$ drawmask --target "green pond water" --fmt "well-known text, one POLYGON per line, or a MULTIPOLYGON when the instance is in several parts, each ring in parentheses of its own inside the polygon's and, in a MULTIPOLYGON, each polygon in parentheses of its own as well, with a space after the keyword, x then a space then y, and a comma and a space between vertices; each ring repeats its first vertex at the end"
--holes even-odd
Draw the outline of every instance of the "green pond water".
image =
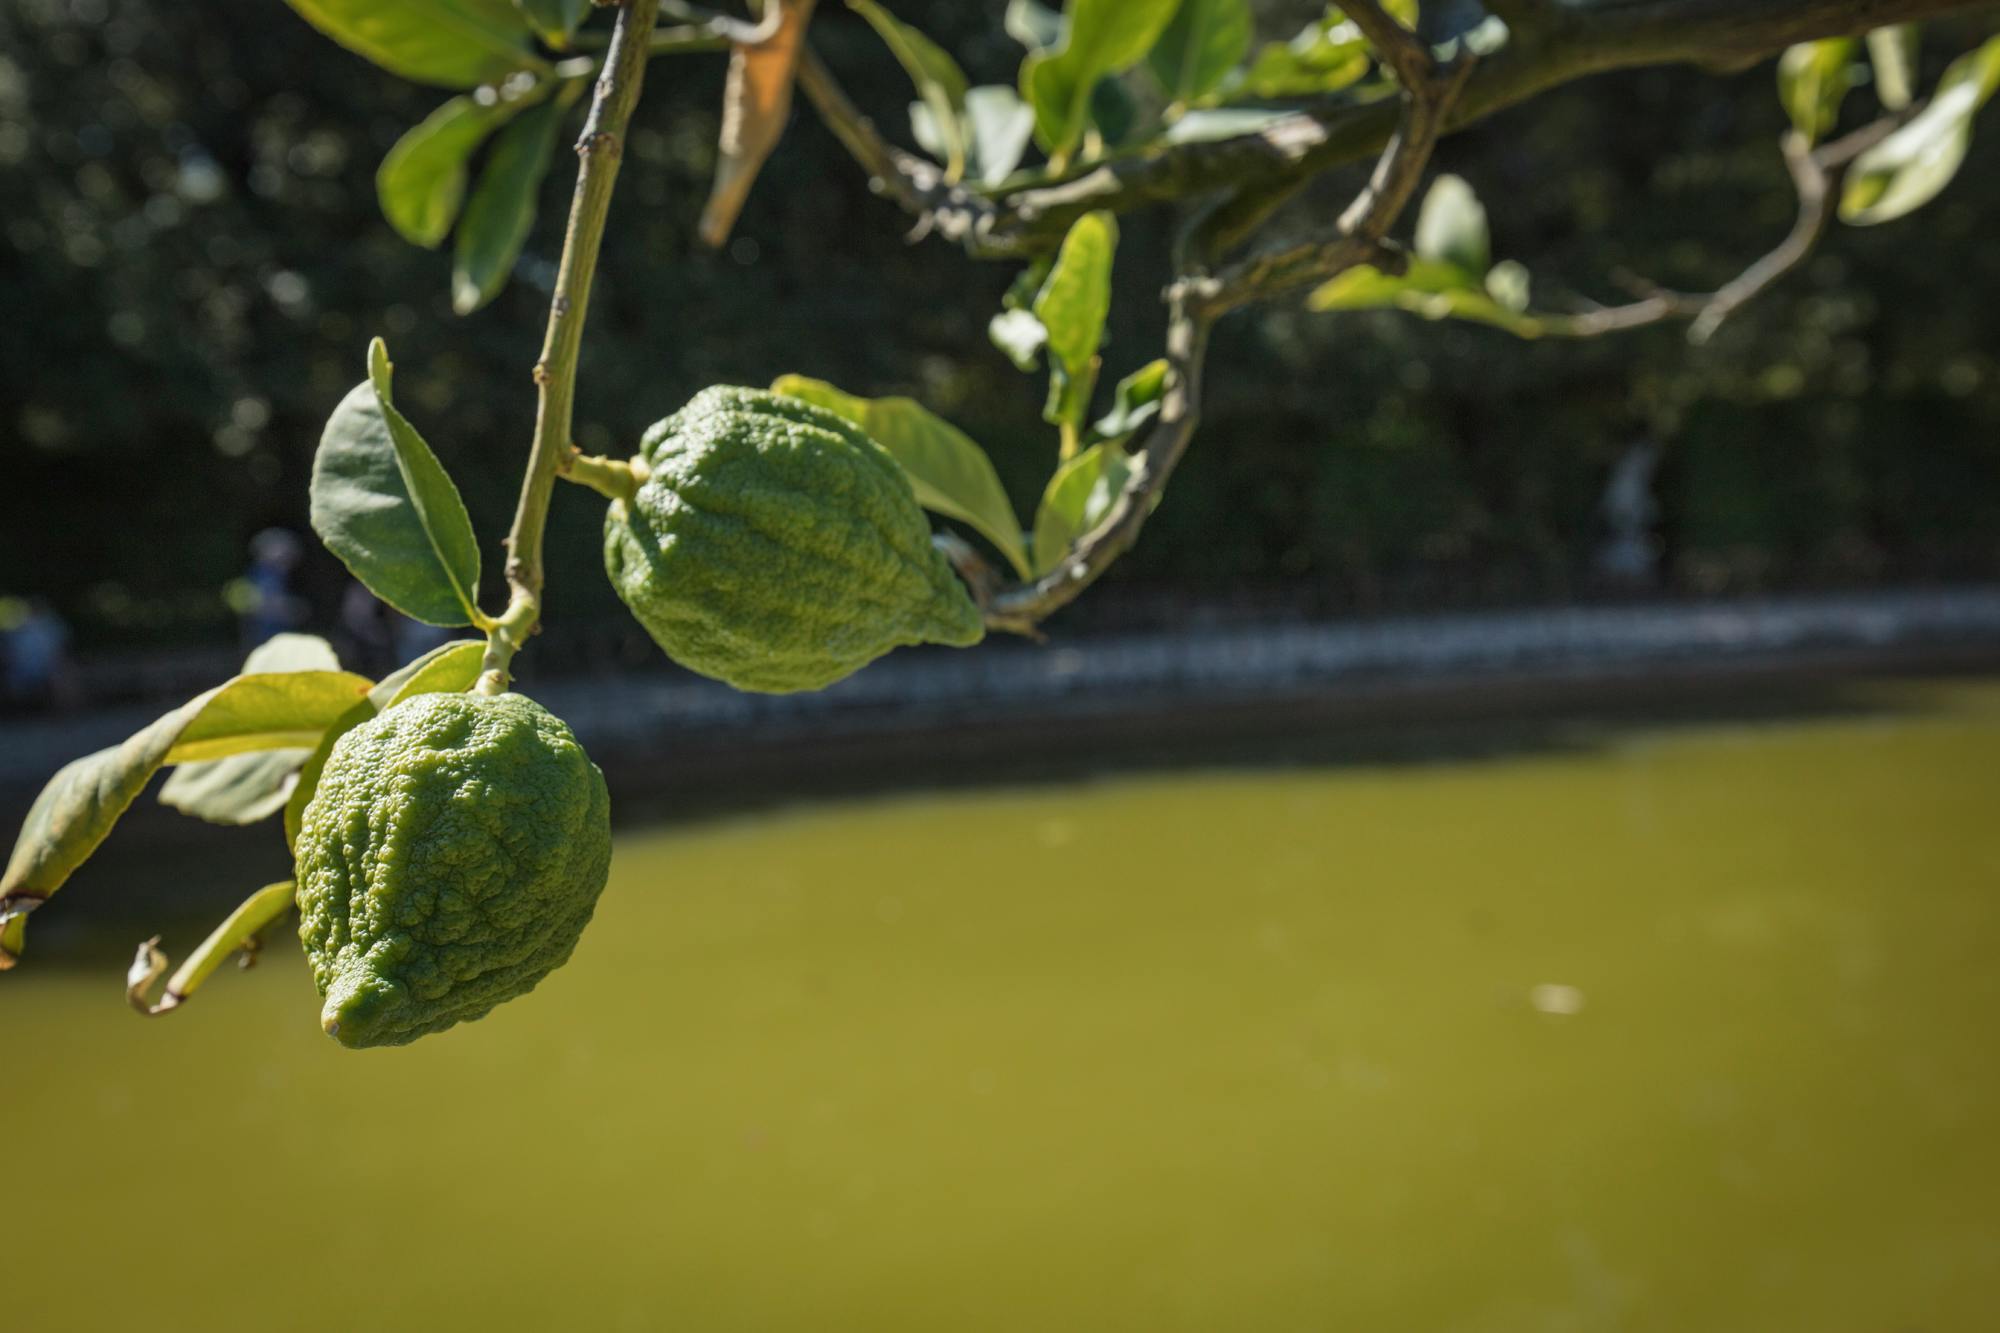
POLYGON ((345 1052, 322 1035, 304 966, 288 946, 156 1023, 123 1009, 117 973, 36 955, 0 983, 0 1193, 9 1240, 0 1327, 25 1333, 105 1329, 1358 1330, 1936 1333, 2000 1325, 2000 684, 1871 687, 1871 708, 1831 720, 1606 732, 1595 745, 1462 762, 1180 774, 770 813, 624 836, 606 899, 570 966, 485 1021, 398 1051, 345 1052))

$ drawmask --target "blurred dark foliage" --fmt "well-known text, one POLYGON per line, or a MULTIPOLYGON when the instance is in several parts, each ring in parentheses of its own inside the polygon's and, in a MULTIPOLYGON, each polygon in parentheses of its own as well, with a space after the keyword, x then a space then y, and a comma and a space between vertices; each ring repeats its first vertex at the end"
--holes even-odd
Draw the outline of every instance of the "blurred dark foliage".
MULTIPOLYGON (((445 95, 404 83, 332 46, 281 4, 185 5, 153 0, 9 0, 0 13, 0 444, 6 472, 0 591, 47 594, 95 645, 214 639, 251 533, 274 524, 304 530, 309 463, 325 414, 362 373, 367 338, 385 335, 399 364, 398 397, 458 479, 496 567, 534 409, 530 381, 571 173, 559 162, 520 273, 493 307, 465 320, 448 308, 448 254, 406 246, 379 217, 372 176, 386 148, 445 95)), ((1606 473, 1635 438, 1658 439, 1669 593, 1992 575, 2000 568, 2000 253, 1989 242, 2000 196, 1991 118, 1972 160, 1943 197, 1911 219, 1874 230, 1839 230, 1809 268, 1693 350, 1676 327, 1581 343, 1523 343, 1482 328, 1276 308, 1233 318, 1215 341, 1209 420, 1145 538, 1069 623, 1110 623, 1190 597, 1317 608, 1484 604, 1586 595, 1606 473)), ((1026 516, 1054 457, 1037 383, 1014 372, 984 336, 1012 270, 918 243, 803 106, 722 255, 700 252, 692 234, 712 162, 724 61, 702 55, 656 60, 628 155, 585 343, 578 443, 616 453, 701 386, 803 372, 863 393, 914 393, 986 444, 1026 516)), ((1470 179, 1491 210, 1496 254, 1526 261, 1545 306, 1581 293, 1612 301, 1621 270, 1690 290, 1719 284, 1784 233, 1794 206, 1775 145, 1782 121, 1768 66, 1730 78, 1679 69, 1610 76, 1542 98, 1446 143, 1439 164, 1470 179)), ((552 523, 550 649, 630 636, 600 569, 596 498, 564 488, 552 523)), ((1167 218, 1126 220, 1105 384, 1156 354, 1167 218)), ((814 41, 882 126, 904 130, 908 83, 869 30, 842 7, 823 6, 814 41)), ((978 82, 1011 81, 1020 55, 990 7, 908 0, 896 7, 956 53, 978 82)), ((345 574, 315 548, 304 589, 330 620, 345 574)), ((1930 77, 1973 34, 1936 31, 1926 47, 1930 77)), ((1316 191, 1306 214, 1330 217, 1345 176, 1316 191)))

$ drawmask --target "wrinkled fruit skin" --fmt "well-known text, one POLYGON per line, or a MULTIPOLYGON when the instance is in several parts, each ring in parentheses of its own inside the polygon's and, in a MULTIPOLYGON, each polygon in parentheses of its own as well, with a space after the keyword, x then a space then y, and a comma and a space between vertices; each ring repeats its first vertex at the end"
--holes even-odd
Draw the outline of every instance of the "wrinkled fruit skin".
POLYGON ((896 647, 927 641, 966 647, 983 637, 982 615, 931 540, 929 527, 906 478, 894 460, 850 423, 814 405, 757 390, 717 386, 704 391, 643 436, 641 457, 651 473, 630 501, 614 501, 606 519, 605 552, 608 576, 629 608, 671 659, 743 690, 779 693, 822 689, 896 647))
POLYGON ((303 816, 296 854, 300 933, 323 1005, 322 1026, 348 1047, 398 1045, 475 1018, 527 991, 568 959, 606 881, 611 853, 605 780, 565 724, 535 702, 511 695, 429 694, 410 698, 348 732, 334 746, 303 816))

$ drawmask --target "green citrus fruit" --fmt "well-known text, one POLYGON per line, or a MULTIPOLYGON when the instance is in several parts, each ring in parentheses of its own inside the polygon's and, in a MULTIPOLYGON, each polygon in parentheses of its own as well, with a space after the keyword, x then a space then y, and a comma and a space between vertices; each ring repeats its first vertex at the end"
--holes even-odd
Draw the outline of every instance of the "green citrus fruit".
POLYGON ((982 615, 931 540, 930 528, 899 465, 854 425, 816 406, 759 390, 715 386, 645 432, 640 458, 648 475, 630 501, 615 500, 606 518, 606 572, 629 608, 671 659, 741 689, 779 693, 823 688, 898 646, 928 641, 966 647, 983 637, 982 615))
POLYGON ((483 1016, 498 1004, 526 992, 568 959, 606 881, 610 855, 607 790, 603 778, 566 725, 532 700, 513 695, 429 694, 413 697, 349 731, 335 744, 303 815, 295 854, 302 940, 323 1005, 324 1028, 347 1047, 395 1045, 483 1016))

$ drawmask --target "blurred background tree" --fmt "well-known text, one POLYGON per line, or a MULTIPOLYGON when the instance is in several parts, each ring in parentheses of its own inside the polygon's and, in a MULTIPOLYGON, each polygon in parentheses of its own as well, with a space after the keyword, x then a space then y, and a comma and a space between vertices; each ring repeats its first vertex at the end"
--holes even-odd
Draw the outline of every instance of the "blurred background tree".
MULTIPOLYGON (((382 221, 372 181, 384 151, 442 97, 341 54, 280 3, 208 11, 151 0, 13 0, 0 25, 0 437, 14 496, 0 538, 11 592, 47 596, 92 647, 216 640, 252 534, 274 525, 305 532, 306 481, 320 428, 378 333, 404 352, 398 385, 488 533, 511 512, 542 324, 569 176, 555 171, 516 278, 486 313, 451 313, 448 252, 413 249, 382 221)), ((1698 349, 1673 325, 1593 341, 1528 343, 1476 326, 1266 306, 1230 319, 1215 341, 1201 436, 1144 539, 1062 624, 1132 623, 1193 599, 1306 610, 1494 604, 1588 596, 1606 477, 1635 440, 1657 440, 1667 591, 1689 595, 2000 574, 1999 256, 1981 241, 2000 194, 1977 137, 1972 161, 1941 198, 1905 225, 1840 230, 1802 272, 1741 312, 1698 349)), ((803 372, 865 394, 912 393, 984 442, 1025 514, 1052 462, 1040 391, 989 345, 985 328, 1013 269, 970 263, 947 244, 908 244, 904 217, 877 197, 810 110, 800 108, 723 251, 702 251, 694 232, 713 168, 724 59, 703 54, 657 61, 634 134, 586 341, 577 441, 587 452, 627 453, 643 427, 706 385, 803 372)), ((1789 227, 1795 200, 1775 143, 1785 123, 1768 64, 1734 76, 1677 68, 1609 75, 1545 95, 1443 142, 1436 164, 1473 182, 1489 210, 1497 251, 1529 262, 1542 300, 1568 289, 1611 300, 1606 277, 1623 270, 1691 291, 1723 283, 1789 227)), ((634 633, 601 576, 596 505, 566 494, 551 525, 548 666, 634 633)), ((1106 382, 1153 356, 1168 236, 1161 218, 1131 215, 1121 243, 1106 382)), ((908 81, 860 17, 829 4, 814 22, 814 43, 880 126, 907 143, 908 81)), ((952 52, 976 82, 1010 82, 1021 55, 991 7, 908 0, 897 11, 952 52)), ((300 579, 322 622, 335 616, 346 574, 315 545, 300 579)), ((1318 6, 1265 3, 1259 37, 1295 32, 1318 6)), ((1927 43, 1926 78, 1979 34, 1927 43)), ((1361 167, 1315 187, 1350 193, 1361 167)))

